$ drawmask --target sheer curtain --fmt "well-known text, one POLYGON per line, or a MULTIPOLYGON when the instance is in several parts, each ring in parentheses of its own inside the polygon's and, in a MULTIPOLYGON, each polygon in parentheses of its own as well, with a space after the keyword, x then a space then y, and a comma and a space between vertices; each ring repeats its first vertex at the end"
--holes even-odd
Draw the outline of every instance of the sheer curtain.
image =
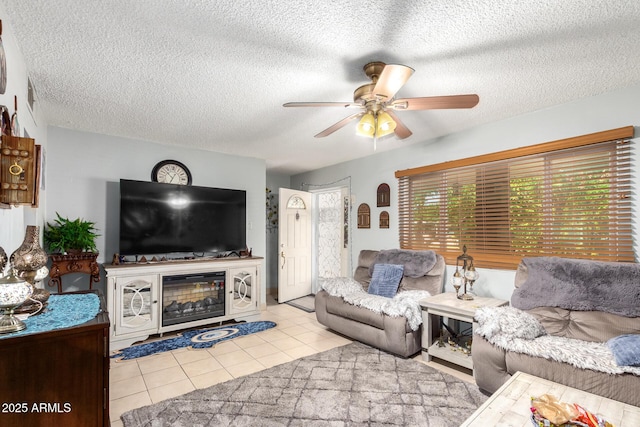
POLYGON ((342 205, 341 192, 339 189, 317 194, 318 217, 317 228, 317 241, 318 255, 317 259, 318 267, 318 277, 323 278, 340 277, 342 273, 341 264, 343 242, 341 230, 343 223, 343 212, 342 205))
POLYGON ((314 210, 313 214, 314 240, 313 257, 315 261, 312 267, 312 292, 317 293, 320 278, 348 276, 350 271, 350 209, 350 176, 334 182, 323 184, 303 184, 314 196, 314 210))

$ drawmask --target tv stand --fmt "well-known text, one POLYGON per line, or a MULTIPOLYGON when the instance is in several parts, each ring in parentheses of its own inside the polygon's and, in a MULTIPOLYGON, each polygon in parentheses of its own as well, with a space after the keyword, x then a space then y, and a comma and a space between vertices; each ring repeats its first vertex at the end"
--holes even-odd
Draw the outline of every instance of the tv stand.
POLYGON ((127 347, 136 342, 144 340, 153 335, 231 320, 246 320, 259 315, 261 307, 260 277, 263 260, 260 256, 247 258, 232 258, 200 259, 146 263, 107 264, 103 265, 107 274, 107 285, 106 290, 108 311, 111 320, 110 339, 110 349, 115 350, 127 347), (171 325, 162 326, 163 296, 163 280, 164 276, 195 275, 212 272, 224 272, 224 286, 225 298, 223 315, 171 325))

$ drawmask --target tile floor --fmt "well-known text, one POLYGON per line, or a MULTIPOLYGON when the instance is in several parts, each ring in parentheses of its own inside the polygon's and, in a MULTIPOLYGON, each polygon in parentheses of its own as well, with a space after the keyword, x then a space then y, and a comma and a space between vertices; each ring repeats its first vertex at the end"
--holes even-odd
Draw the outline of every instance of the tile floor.
MULTIPOLYGON (((245 375, 302 357, 350 343, 349 339, 332 332, 316 321, 315 313, 308 313, 285 304, 279 304, 269 296, 267 309, 261 313, 260 320, 270 320, 278 324, 275 328, 220 343, 209 349, 180 349, 126 361, 112 360, 110 374, 110 409, 111 427, 123 427, 119 416, 127 411, 245 375)), ((473 383, 473 378, 467 372, 429 361, 430 366, 443 370, 473 383)), ((415 359, 422 362, 421 355, 416 355, 415 359)))

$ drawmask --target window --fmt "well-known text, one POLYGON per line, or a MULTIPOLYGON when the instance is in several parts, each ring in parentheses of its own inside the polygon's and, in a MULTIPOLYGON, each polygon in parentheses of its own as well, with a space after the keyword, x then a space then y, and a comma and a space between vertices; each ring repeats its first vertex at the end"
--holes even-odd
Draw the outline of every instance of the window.
POLYGON ((634 261, 631 221, 631 143, 625 139, 633 136, 633 126, 464 160, 397 172, 399 182, 400 246, 404 249, 432 249, 441 254, 452 264, 465 244, 481 267, 515 268, 524 256, 554 256, 615 261, 634 261))
POLYGON ((306 209, 306 206, 304 201, 301 197, 297 195, 294 195, 289 198, 286 208, 291 209, 306 209))

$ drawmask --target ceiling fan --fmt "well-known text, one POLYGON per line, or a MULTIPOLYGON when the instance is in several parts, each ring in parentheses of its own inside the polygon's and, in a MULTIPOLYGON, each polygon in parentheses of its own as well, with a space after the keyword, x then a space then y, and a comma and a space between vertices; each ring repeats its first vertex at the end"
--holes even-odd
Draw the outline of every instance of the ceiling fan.
POLYGON ((400 139, 404 139, 412 135, 411 131, 404 125, 395 112, 406 110, 450 109, 471 108, 478 104, 480 98, 475 94, 410 98, 394 98, 399 89, 405 84, 414 72, 414 69, 404 65, 394 64, 386 64, 382 62, 370 62, 363 67, 365 73, 373 82, 358 87, 354 92, 354 102, 293 102, 285 103, 283 107, 331 107, 358 108, 362 110, 345 118, 314 136, 320 138, 325 137, 342 128, 352 121, 358 119, 357 132, 360 135, 376 138, 394 133, 400 139))

